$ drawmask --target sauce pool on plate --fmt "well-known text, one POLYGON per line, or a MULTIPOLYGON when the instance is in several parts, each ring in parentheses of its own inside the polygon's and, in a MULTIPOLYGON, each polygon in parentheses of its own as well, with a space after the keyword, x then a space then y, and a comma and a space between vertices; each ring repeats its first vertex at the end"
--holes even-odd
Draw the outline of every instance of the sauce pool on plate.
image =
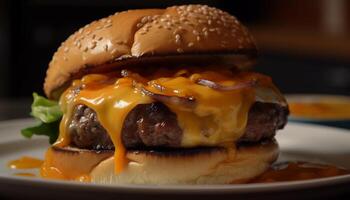
MULTIPOLYGON (((350 174, 350 170, 345 169, 341 168, 331 165, 318 164, 306 162, 285 162, 281 163, 277 163, 272 165, 269 170, 264 173, 256 178, 247 183, 271 183, 276 182, 295 181, 308 180, 313 179, 330 177, 343 175, 350 174)), ((8 167, 12 169, 39 169, 42 167, 43 161, 39 159, 27 156, 24 156, 18 159, 13 160, 8 163, 8 167)), ((35 177, 35 174, 31 173, 23 172, 15 173, 16 176, 35 177)), ((81 176, 74 180, 81 182, 90 182, 89 176, 81 176)))
POLYGON ((13 175, 17 176, 28 177, 36 177, 36 175, 32 173, 16 173, 13 175))
POLYGON ((18 159, 14 160, 13 160, 8 163, 8 167, 12 169, 31 169, 40 168, 43 163, 43 160, 42 160, 35 158, 27 156, 24 156, 18 159))

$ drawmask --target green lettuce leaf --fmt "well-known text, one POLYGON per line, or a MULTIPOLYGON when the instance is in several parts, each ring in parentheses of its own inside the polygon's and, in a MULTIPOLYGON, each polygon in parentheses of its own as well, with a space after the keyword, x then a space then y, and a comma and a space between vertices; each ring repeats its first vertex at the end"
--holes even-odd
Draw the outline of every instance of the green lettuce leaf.
POLYGON ((45 123, 49 123, 54 122, 62 118, 62 113, 58 104, 56 101, 49 100, 44 97, 37 94, 38 93, 33 93, 33 102, 31 108, 32 110, 31 115, 37 119, 45 123))
POLYGON ((39 121, 39 124, 21 130, 21 132, 24 137, 30 138, 34 135, 44 135, 48 136, 51 144, 55 142, 58 136, 59 132, 59 125, 63 114, 59 107, 58 102, 46 99, 45 97, 41 96, 36 93, 33 93, 33 102, 31 107, 32 111, 31 110, 31 115, 39 121))
POLYGON ((49 137, 49 140, 50 144, 53 144, 57 139, 59 132, 59 127, 60 121, 54 121, 56 122, 49 123, 45 123, 41 122, 37 125, 29 127, 26 128, 21 130, 22 135, 25 137, 30 138, 34 135, 45 135, 49 137))

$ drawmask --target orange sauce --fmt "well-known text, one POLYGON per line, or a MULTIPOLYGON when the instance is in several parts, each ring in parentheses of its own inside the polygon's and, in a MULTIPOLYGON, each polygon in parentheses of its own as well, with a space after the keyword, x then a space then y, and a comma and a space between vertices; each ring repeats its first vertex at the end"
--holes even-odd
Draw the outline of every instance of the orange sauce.
POLYGON ((13 175, 17 176, 30 177, 36 177, 36 175, 32 173, 16 173, 13 175))
MULTIPOLYGON (((40 169, 40 176, 43 178, 47 179, 66 180, 71 180, 81 182, 90 182, 90 176, 88 175, 92 167, 87 167, 87 165, 82 162, 74 162, 71 160, 65 160, 68 162, 62 162, 62 160, 58 159, 57 160, 58 156, 53 155, 53 152, 51 148, 49 148, 45 155, 45 160, 42 165, 40 169)), ((82 160, 81 157, 80 160, 82 160)), ((82 156, 84 155, 79 155, 82 156)))
MULTIPOLYGON (((330 165, 318 164, 306 162, 285 162, 281 163, 277 163, 271 166, 266 172, 254 179, 247 183, 271 183, 276 182, 297 181, 314 179, 321 178, 331 177, 343 175, 350 174, 350 170, 345 169, 330 165)), ((50 167, 43 165, 43 161, 39 159, 26 156, 20 158, 9 162, 8 165, 11 169, 30 169, 41 168, 41 177, 46 178, 52 179, 71 180, 81 182, 91 182, 91 176, 82 174, 74 176, 74 178, 68 178, 63 175, 58 169, 50 167), (51 176, 46 176, 48 172, 51 176), (43 170, 45 172, 43 175, 43 170)), ((33 177, 37 176, 33 173, 22 172, 13 174, 16 176, 33 177)))
POLYGON ((309 179, 323 178, 337 176, 341 175, 350 174, 350 171, 345 169, 339 168, 335 166, 329 165, 318 164, 305 162, 286 162, 282 163, 278 163, 271 166, 269 170, 255 179, 248 183, 268 183, 277 182, 292 181, 311 180, 309 179))
POLYGON ((18 159, 14 160, 13 160, 8 163, 8 167, 12 169, 31 169, 40 168, 43 163, 43 161, 39 159, 27 156, 24 156, 18 159))
POLYGON ((343 101, 329 100, 331 101, 311 102, 290 102, 289 105, 290 110, 292 115, 298 117, 316 118, 319 119, 350 119, 350 101, 343 101))

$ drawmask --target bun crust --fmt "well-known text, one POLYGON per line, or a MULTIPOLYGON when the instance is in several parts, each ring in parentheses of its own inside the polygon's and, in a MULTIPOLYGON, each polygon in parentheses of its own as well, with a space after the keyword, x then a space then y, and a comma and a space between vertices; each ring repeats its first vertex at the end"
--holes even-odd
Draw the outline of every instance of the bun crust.
MULTIPOLYGON (((130 161, 121 174, 115 174, 114 167, 114 155, 110 156, 98 164, 90 164, 94 159, 88 159, 89 156, 85 156, 85 166, 95 166, 90 170, 91 181, 95 183, 106 184, 216 184, 243 183, 252 179, 266 171, 277 158, 279 153, 278 145, 274 139, 270 141, 255 145, 239 147, 236 151, 228 151, 227 149, 217 147, 201 149, 200 150, 186 149, 180 151, 176 150, 167 152, 141 151, 127 151, 127 157, 130 161)), ((75 163, 74 153, 67 153, 67 151, 60 151, 56 149, 54 152, 56 158, 62 158, 61 163, 67 163, 67 155, 73 157, 70 161, 73 162, 69 165, 72 169, 65 169, 69 171, 77 171, 80 167, 82 161, 75 163), (59 155, 66 152, 65 156, 59 155)), ((94 152, 95 156, 100 152, 94 152)), ((100 154, 101 157, 106 154, 100 154)))
POLYGON ((151 58, 196 55, 198 60, 202 60, 199 56, 204 57, 217 54, 240 55, 239 59, 235 58, 223 59, 227 63, 238 65, 245 67, 251 65, 256 56, 257 52, 255 44, 252 37, 244 26, 233 16, 225 12, 218 9, 202 5, 186 5, 184 6, 175 6, 164 9, 153 9, 131 10, 115 14, 91 23, 80 29, 63 42, 54 55, 49 65, 44 85, 44 91, 49 98, 57 98, 64 87, 74 78, 79 78, 85 74, 96 72, 107 72, 131 62, 143 63, 143 58, 153 61, 151 58))

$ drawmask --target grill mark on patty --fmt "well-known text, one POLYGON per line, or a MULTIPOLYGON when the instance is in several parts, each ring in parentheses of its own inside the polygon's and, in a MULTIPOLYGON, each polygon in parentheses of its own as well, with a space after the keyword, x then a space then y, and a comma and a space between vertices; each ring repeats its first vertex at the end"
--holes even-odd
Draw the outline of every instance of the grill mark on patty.
MULTIPOLYGON (((147 104, 139 104, 128 113, 123 125, 121 137, 124 146, 129 149, 139 149, 172 147, 173 148, 180 147, 183 133, 182 129, 178 125, 176 114, 171 111, 167 106, 159 102, 147 104)), ((84 105, 78 105, 75 109, 69 128, 69 133, 72 141, 71 145, 82 149, 105 150, 114 149, 114 146, 106 130, 99 123, 96 113, 90 108, 84 105)), ((239 143, 248 142, 257 142, 266 139, 273 138, 277 130, 281 129, 285 126, 289 112, 287 107, 283 107, 277 104, 269 103, 255 102, 249 112, 246 130, 242 137, 238 141, 239 143)))

